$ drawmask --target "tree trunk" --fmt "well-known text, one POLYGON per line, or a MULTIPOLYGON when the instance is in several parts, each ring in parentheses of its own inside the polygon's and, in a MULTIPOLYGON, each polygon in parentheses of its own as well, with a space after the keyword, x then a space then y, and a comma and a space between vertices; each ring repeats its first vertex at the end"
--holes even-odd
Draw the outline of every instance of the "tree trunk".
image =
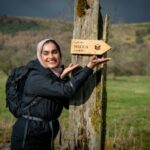
MULTIPOLYGON (((96 67, 93 74, 90 78, 74 97, 70 104, 69 116, 70 140, 69 145, 69 149, 84 150, 100 150, 104 149, 105 135, 105 123, 106 103, 106 95, 103 95, 103 93, 106 94, 106 90, 104 90, 105 86, 104 80, 106 80, 105 76, 106 76, 104 67, 106 65, 96 67)), ((103 24, 102 17, 100 11, 100 5, 99 0, 75 0, 74 13, 75 13, 74 18, 74 24, 73 39, 91 39, 93 40, 102 39, 103 28, 103 24)), ((89 56, 83 55, 72 55, 72 63, 77 63, 84 67, 87 63, 89 59, 89 56)))

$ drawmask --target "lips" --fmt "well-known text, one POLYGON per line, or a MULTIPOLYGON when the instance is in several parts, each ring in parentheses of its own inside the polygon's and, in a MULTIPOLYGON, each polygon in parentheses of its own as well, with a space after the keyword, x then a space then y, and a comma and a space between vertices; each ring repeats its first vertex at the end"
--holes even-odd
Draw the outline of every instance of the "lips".
POLYGON ((46 62, 52 64, 57 63, 57 60, 50 60, 46 62))

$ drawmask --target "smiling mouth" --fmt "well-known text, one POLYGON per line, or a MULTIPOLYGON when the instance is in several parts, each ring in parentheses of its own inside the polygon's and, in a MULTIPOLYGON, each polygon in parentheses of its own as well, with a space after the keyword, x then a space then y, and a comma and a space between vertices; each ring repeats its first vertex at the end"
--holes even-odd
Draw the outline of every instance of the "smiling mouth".
POLYGON ((47 61, 47 63, 52 64, 54 64, 58 62, 55 60, 49 60, 51 61, 47 61))

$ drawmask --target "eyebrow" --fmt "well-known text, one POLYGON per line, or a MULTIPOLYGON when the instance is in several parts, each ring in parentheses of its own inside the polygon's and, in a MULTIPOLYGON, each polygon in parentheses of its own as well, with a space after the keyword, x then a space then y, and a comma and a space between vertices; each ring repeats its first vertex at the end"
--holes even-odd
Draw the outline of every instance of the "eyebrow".
POLYGON ((46 49, 43 49, 43 51, 52 51, 56 50, 59 51, 57 48, 55 49, 50 50, 46 49))

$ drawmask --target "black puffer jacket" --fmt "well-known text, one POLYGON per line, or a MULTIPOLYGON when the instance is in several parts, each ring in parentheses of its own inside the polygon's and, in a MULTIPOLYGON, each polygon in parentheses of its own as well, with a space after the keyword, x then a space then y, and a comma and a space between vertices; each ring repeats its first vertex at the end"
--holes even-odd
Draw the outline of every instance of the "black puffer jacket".
MULTIPOLYGON (((43 68, 37 59, 28 64, 28 67, 31 68, 31 72, 29 74, 25 84, 24 89, 22 101, 22 108, 28 107, 34 100, 35 104, 30 108, 29 113, 29 115, 32 116, 45 120, 44 122, 40 122, 32 120, 31 119, 28 125, 28 131, 26 137, 26 143, 24 149, 33 149, 31 150, 37 149, 42 147, 43 150, 44 150, 44 147, 50 149, 51 141, 46 139, 48 139, 52 136, 52 132, 49 126, 48 122, 52 120, 56 120, 55 121, 53 121, 54 134, 53 132, 54 137, 56 136, 59 129, 59 124, 57 120, 61 113, 63 108, 63 106, 68 107, 69 101, 69 100, 75 93, 83 84, 93 72, 93 70, 87 67, 84 68, 77 72, 75 76, 71 77, 70 79, 67 77, 63 79, 58 78, 50 69, 43 68)), ((13 128, 12 141, 12 149, 21 149, 21 144, 23 139, 25 135, 24 134, 25 129, 26 119, 22 117, 18 119, 13 128)), ((28 115, 28 111, 24 111, 23 110, 22 115, 28 115)))
MULTIPOLYGON (((40 64, 38 60, 31 62, 28 65, 29 68, 31 68, 31 72, 29 74, 25 84, 24 89, 22 101, 22 108, 28 107, 29 104, 34 101, 36 102, 32 107, 30 110, 30 115, 33 116, 45 119, 46 120, 54 120, 59 117, 63 107, 64 105, 67 109, 68 107, 69 101, 69 97, 64 94, 62 85, 69 81, 69 78, 67 77, 64 79, 63 80, 59 78, 49 69, 43 68, 40 64)), ((27 115, 27 111, 23 111, 23 115, 27 115)))
POLYGON ((72 77, 70 79, 67 77, 63 79, 58 78, 50 69, 43 68, 40 64, 38 60, 37 60, 35 61, 30 62, 28 66, 32 69, 26 81, 25 87, 24 88, 24 92, 22 102, 22 106, 23 108, 27 106, 31 103, 32 100, 37 101, 37 103, 39 103, 32 107, 31 111, 31 115, 35 116, 40 117, 47 120, 52 120, 58 118, 61 112, 63 106, 69 107, 67 105, 69 104, 69 100, 75 93, 77 89, 79 89, 91 74, 94 71, 91 69, 86 67, 79 71, 72 77), (55 112, 51 112, 53 106, 55 112))

